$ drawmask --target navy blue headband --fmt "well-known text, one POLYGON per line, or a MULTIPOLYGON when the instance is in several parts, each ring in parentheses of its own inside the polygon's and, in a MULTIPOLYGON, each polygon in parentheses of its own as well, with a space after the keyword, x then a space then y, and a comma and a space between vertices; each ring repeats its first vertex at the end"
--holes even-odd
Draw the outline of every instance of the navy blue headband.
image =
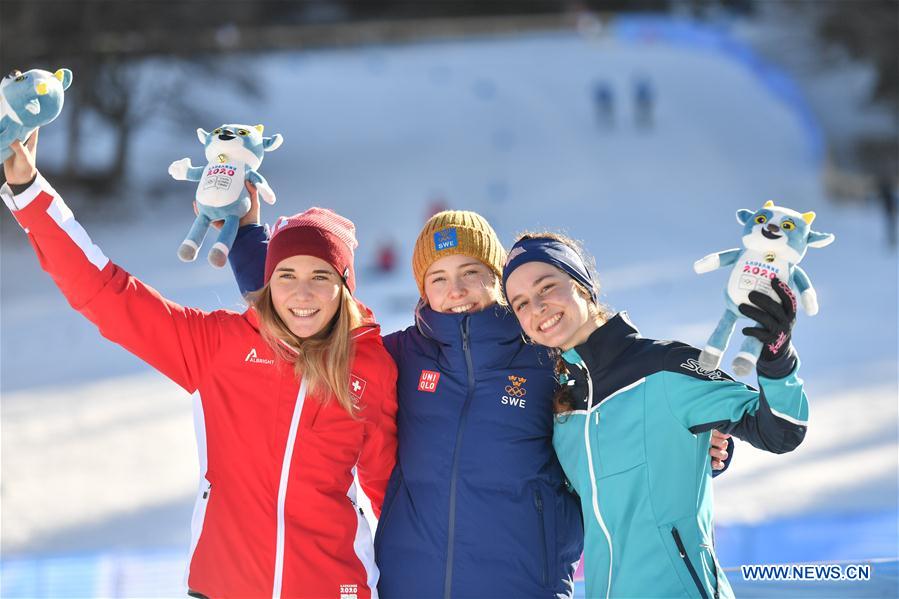
POLYGON ((503 291, 507 298, 506 287, 508 277, 521 265, 531 262, 544 262, 561 270, 587 289, 593 301, 598 302, 594 280, 580 255, 574 249, 561 242, 550 238, 538 237, 522 239, 515 243, 510 251, 504 268, 502 277, 503 291))

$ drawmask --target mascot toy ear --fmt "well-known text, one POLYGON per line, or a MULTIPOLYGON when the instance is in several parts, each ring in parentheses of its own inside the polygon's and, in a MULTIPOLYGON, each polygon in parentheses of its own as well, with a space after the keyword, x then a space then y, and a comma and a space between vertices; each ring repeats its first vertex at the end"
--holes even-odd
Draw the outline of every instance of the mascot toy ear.
POLYGON ((205 145, 209 134, 208 132, 201 128, 196 129, 197 136, 201 144, 205 145))
POLYGON ((69 88, 71 84, 73 79, 73 75, 71 70, 66 68, 62 68, 55 71, 54 76, 62 83, 63 91, 69 88))
POLYGON ((276 134, 271 137, 267 137, 263 138, 263 147, 266 152, 274 151, 282 145, 283 139, 280 134, 276 134))
POLYGON ((828 233, 823 233, 814 231, 810 231, 808 237, 808 241, 807 245, 810 247, 818 248, 822 248, 832 243, 835 239, 835 235, 828 233))
POLYGON ((741 209, 736 212, 736 216, 738 223, 746 225, 746 223, 754 213, 754 212, 747 209, 741 209))

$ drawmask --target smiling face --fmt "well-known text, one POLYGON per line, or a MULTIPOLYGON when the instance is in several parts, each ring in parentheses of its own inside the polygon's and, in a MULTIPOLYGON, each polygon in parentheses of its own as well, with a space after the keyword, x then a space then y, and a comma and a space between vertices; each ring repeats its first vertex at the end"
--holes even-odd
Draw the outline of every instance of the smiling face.
POLYGON ((323 331, 331 321, 340 306, 342 281, 337 272, 325 261, 312 256, 299 255, 287 258, 278 263, 273 272, 270 281, 271 298, 276 312, 283 322, 293 334, 300 338, 309 338, 323 331))
POLYGON ((481 262, 466 255, 458 254, 442 258, 433 262, 425 273, 424 282, 425 297, 430 307, 438 313, 468 313, 480 311, 496 303, 499 295, 495 275, 491 269, 481 262))
POLYGON ((506 290, 511 307, 526 335, 540 345, 567 350, 585 341, 598 326, 597 318, 590 299, 585 297, 581 289, 573 279, 555 267, 543 262, 528 262, 515 269, 506 281, 506 290))

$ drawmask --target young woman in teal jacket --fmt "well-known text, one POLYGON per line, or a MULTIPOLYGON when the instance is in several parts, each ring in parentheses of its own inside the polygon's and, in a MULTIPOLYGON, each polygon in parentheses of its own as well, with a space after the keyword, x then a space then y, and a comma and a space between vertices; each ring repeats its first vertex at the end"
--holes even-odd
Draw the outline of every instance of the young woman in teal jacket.
POLYGON ((562 387, 555 399, 554 447, 567 476, 580 497, 585 526, 584 565, 588 597, 730 597, 733 593, 715 557, 711 473, 706 453, 711 429, 718 428, 773 454, 795 449, 805 436, 808 408, 802 380, 797 375, 799 360, 789 340, 795 316, 795 298, 786 285, 775 279, 772 283, 780 302, 760 292, 752 292, 740 312, 759 323, 742 331, 761 340, 766 346, 757 364, 759 391, 736 381, 720 370, 706 371, 698 365, 699 350, 679 342, 643 338, 624 313, 611 314, 597 301, 598 285, 586 258, 572 241, 556 234, 522 236, 510 251, 503 273, 504 292, 525 333, 536 343, 554 349, 558 360, 556 368, 562 387))

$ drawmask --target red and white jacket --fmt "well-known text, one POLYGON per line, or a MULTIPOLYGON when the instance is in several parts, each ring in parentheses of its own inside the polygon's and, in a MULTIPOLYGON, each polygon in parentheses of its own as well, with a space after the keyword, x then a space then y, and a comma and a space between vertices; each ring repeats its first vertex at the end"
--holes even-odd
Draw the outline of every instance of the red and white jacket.
POLYGON ((340 599, 376 597, 377 574, 369 526, 355 503, 354 471, 378 516, 396 454, 396 366, 382 344, 378 326, 372 322, 355 331, 355 351, 350 388, 362 408, 355 420, 332 397, 324 403, 295 378, 291 365, 279 359, 262 338, 255 312, 201 311, 171 302, 112 262, 93 243, 58 194, 39 174, 33 185, 14 197, 6 185, 0 193, 28 234, 43 269, 51 275, 72 306, 97 325, 102 335, 134 353, 191 393, 199 391, 204 429, 197 439, 206 467, 194 515, 188 586, 192 592, 209 597, 307 597, 340 599))

